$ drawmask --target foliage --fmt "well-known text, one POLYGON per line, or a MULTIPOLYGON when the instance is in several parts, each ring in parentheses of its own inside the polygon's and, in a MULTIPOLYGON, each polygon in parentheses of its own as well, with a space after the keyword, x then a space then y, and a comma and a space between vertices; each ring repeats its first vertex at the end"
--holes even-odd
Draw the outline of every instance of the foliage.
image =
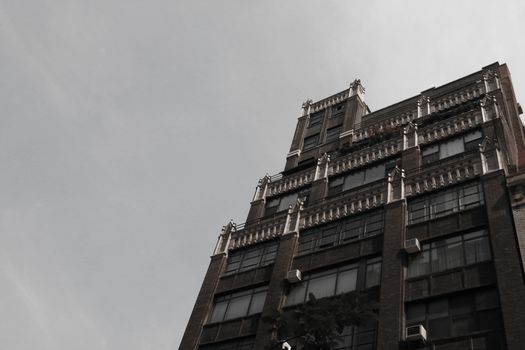
POLYGON ((335 345, 341 334, 345 326, 356 326, 376 319, 377 303, 369 300, 366 296, 360 293, 354 291, 333 297, 318 299, 311 293, 308 301, 294 308, 268 318, 264 320, 271 323, 279 338, 283 340, 292 339, 297 339, 299 343, 303 344, 303 350, 328 350, 335 345))

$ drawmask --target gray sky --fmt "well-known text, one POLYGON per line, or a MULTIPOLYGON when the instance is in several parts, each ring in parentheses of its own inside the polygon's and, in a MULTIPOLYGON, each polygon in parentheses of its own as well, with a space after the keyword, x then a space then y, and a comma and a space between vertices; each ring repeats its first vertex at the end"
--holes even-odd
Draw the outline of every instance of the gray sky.
POLYGON ((14 350, 177 349, 220 229, 230 218, 243 223, 258 179, 267 172, 273 174, 282 170, 302 101, 308 98, 319 99, 347 88, 355 78, 361 78, 367 90, 366 102, 375 110, 477 70, 495 61, 509 63, 518 99, 525 97, 524 3, 503 1, 291 1, 43 0, 0 0, 0 291, 0 348, 14 350))

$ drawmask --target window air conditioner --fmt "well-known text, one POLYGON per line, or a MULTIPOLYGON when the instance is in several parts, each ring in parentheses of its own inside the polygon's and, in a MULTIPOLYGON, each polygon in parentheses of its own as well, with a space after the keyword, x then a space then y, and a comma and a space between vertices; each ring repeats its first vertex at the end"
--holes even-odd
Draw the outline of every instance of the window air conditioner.
POLYGON ((426 341, 427 337, 427 333, 426 330, 423 325, 416 325, 412 326, 406 327, 406 340, 409 341, 426 341))
POLYGON ((420 244, 417 238, 412 238, 414 239, 409 239, 405 241, 404 251, 409 254, 420 252, 421 250, 420 244))
POLYGON ((291 283, 296 283, 301 281, 302 279, 302 275, 300 270, 296 269, 288 271, 287 275, 286 280, 291 283))

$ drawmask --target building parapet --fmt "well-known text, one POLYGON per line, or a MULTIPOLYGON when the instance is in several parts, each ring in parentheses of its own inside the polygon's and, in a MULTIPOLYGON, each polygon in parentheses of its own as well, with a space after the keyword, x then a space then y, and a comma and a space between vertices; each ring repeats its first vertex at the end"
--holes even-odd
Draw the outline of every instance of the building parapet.
POLYGON ((228 246, 226 250, 230 250, 268 240, 274 238, 283 234, 286 222, 286 215, 281 215, 279 216, 257 221, 234 226, 236 227, 231 232, 228 246))
POLYGON ((316 205, 312 205, 301 213, 300 223, 299 227, 302 229, 318 225, 344 217, 348 215, 355 214, 378 207, 386 203, 387 198, 386 187, 383 181, 374 185, 362 189, 348 196, 338 196, 322 202, 316 205))
POLYGON ((461 160, 455 158, 446 163, 442 163, 428 168, 410 172, 406 174, 405 185, 405 196, 407 197, 449 186, 475 178, 483 173, 482 168, 480 155, 476 152, 471 153, 461 160))
POLYGON ((484 122, 481 109, 477 109, 462 114, 430 125, 419 128, 417 132, 418 136, 418 143, 421 144, 428 143, 451 136, 452 135, 466 131, 477 127, 484 122))
POLYGON ((335 159, 329 167, 329 175, 336 175, 343 172, 364 166, 372 162, 386 158, 401 152, 402 148, 402 141, 401 137, 396 139, 388 140, 371 146, 358 151, 352 152, 351 154, 335 159))
POLYGON ((482 94, 486 92, 485 87, 482 80, 478 80, 459 90, 431 99, 430 107, 431 113, 444 111, 445 110, 459 105, 466 102, 479 98, 482 94))
POLYGON ((417 118, 417 103, 420 96, 415 96, 395 104, 370 113, 363 118, 361 125, 357 125, 357 128, 370 129, 378 129, 382 127, 384 128, 389 126, 392 127, 405 124, 417 118))
MULTIPOLYGON (((499 86, 498 84, 490 85, 479 79, 467 83, 467 85, 457 88, 453 92, 447 91, 441 94, 442 88, 434 88, 424 92, 424 94, 410 98, 393 105, 368 114, 361 124, 357 126, 353 133, 353 142, 357 142, 367 138, 379 131, 404 125, 421 117, 438 112, 442 112, 446 110, 457 106, 466 102, 478 99, 483 95, 492 91, 499 86), (423 104, 425 108, 422 110, 423 104)), ((477 76, 481 79, 481 72, 477 76)))
MULTIPOLYGON (((328 168, 328 174, 331 176, 366 166, 371 163, 398 154, 403 150, 402 137, 399 135, 392 139, 374 144, 368 147, 354 151, 347 155, 336 158, 330 161, 328 168)), ((487 113, 483 114, 482 107, 446 119, 417 129, 418 143, 422 145, 443 139, 478 127, 485 121, 487 113)), ((283 177, 281 173, 269 177, 267 196, 273 196, 299 188, 309 184, 314 180, 315 168, 311 168, 292 175, 283 177)))
POLYGON ((346 89, 346 90, 340 92, 311 104, 310 105, 310 113, 314 113, 318 111, 339 103, 342 102, 347 99, 350 95, 350 89, 346 89))
POLYGON ((312 168, 289 176, 283 177, 280 173, 276 175, 270 176, 270 180, 268 183, 267 196, 272 196, 295 189, 306 185, 310 183, 314 180, 315 168, 312 168))
MULTIPOLYGON (((272 217, 253 221, 238 225, 231 223, 227 235, 224 239, 223 252, 247 246, 278 237, 289 232, 312 227, 333 221, 382 206, 388 202, 388 189, 383 180, 369 186, 365 186, 352 193, 346 193, 314 203, 303 209, 299 205, 291 206, 287 213, 272 217)), ((455 157, 447 162, 442 162, 426 169, 420 169, 408 172, 404 177, 404 190, 400 199, 447 187, 470 180, 483 174, 481 159, 478 152, 473 152, 465 155, 461 160, 455 157)))

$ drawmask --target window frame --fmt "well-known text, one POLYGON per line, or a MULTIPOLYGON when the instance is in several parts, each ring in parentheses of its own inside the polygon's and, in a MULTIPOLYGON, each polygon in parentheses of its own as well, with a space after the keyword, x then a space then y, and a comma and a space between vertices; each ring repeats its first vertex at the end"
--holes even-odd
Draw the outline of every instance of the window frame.
POLYGON ((387 178, 390 171, 398 164, 399 158, 392 158, 387 160, 373 163, 368 166, 360 168, 356 170, 329 178, 327 197, 334 196, 344 192, 353 190, 360 187, 376 182, 383 181, 387 178), (370 180, 369 176, 372 176, 372 171, 381 166, 383 167, 384 173, 383 177, 378 177, 374 176, 370 180), (351 184, 358 177, 362 177, 358 184, 351 184))
POLYGON ((329 293, 318 296, 314 294, 317 298, 327 298, 357 290, 363 290, 373 288, 379 286, 381 282, 382 270, 382 256, 371 258, 363 259, 340 266, 320 271, 316 271, 303 274, 301 282, 292 285, 289 292, 286 297, 285 303, 285 307, 289 307, 301 304, 309 300, 309 294, 312 293, 312 283, 320 283, 324 280, 326 281, 333 277, 333 285, 324 286, 322 290, 325 292, 329 290, 329 293), (353 289, 340 291, 339 287, 344 281, 348 271, 355 271, 355 280, 353 289), (376 279, 377 283, 370 285, 366 282, 372 277, 368 277, 368 267, 380 265, 380 271, 376 279))
POLYGON ((311 150, 312 149, 316 147, 320 144, 320 133, 316 133, 316 134, 311 135, 304 138, 303 141, 303 151, 311 150), (312 141, 313 139, 313 143, 312 141))
POLYGON ((369 324, 362 324, 358 326, 348 326, 344 327, 342 332, 339 335, 340 339, 336 340, 336 344, 334 345, 333 350, 351 350, 372 349, 376 349, 377 337, 377 322, 369 322, 369 324), (368 337, 363 335, 368 334, 368 337), (371 341, 368 339, 372 339, 371 341))
POLYGON ((210 344, 204 344, 199 346, 198 350, 253 350, 255 346, 255 337, 247 337, 245 338, 228 340, 210 344))
POLYGON ((496 287, 475 290, 475 292, 455 294, 437 298, 414 302, 405 305, 406 317, 406 325, 411 326, 421 324, 426 328, 430 341, 444 338, 471 335, 479 332, 493 330, 498 330, 502 328, 501 307, 499 300, 499 294, 496 287), (484 315, 492 313, 492 319, 496 315, 498 325, 494 328, 485 328, 481 321, 488 317, 484 315), (458 328, 453 328, 460 326, 460 321, 469 320, 472 327, 473 328, 465 332, 457 333, 458 328), (431 321, 434 325, 437 321, 446 322, 439 327, 442 332, 444 329, 446 334, 441 334, 436 337, 432 334, 434 326, 430 325, 431 321), (420 316, 409 319, 411 313, 410 308, 416 309, 419 308, 420 316), (488 305, 480 305, 479 299, 488 301, 488 305), (440 312, 433 315, 430 311, 432 307, 440 312), (469 307, 469 312, 464 312, 461 308, 469 307), (446 311, 442 306, 446 304, 446 311), (440 302, 443 305, 437 306, 440 302), (484 295, 484 299, 479 297, 484 295))
POLYGON ((487 262, 492 261, 493 257, 490 240, 490 236, 487 229, 480 229, 445 238, 421 244, 421 252, 408 256, 407 269, 407 280, 415 279, 456 269, 487 262), (461 261, 459 265, 453 266, 449 266, 449 246, 461 244, 460 252, 461 256, 461 261), (476 241, 482 241, 487 245, 483 248, 485 256, 477 257, 475 261, 469 260, 470 255, 467 250, 476 249, 476 246, 470 247, 469 245, 476 241), (426 262, 427 266, 422 269, 418 268, 417 261, 422 261, 421 257, 427 257, 426 262), (439 251, 444 251, 446 255, 439 255, 439 251), (437 259, 433 259, 435 251, 436 256, 441 258, 437 259), (445 267, 442 269, 443 263, 445 267))
POLYGON ((341 133, 342 128, 342 124, 339 124, 339 125, 329 128, 326 130, 325 139, 325 143, 329 143, 334 142, 339 140, 339 137, 341 133))
POLYGON ((308 128, 318 125, 320 125, 323 123, 324 119, 325 110, 320 110, 322 111, 319 111, 309 115, 308 120, 308 128))
POLYGON ((481 183, 477 182, 469 182, 461 185, 439 190, 431 193, 415 197, 409 200, 407 213, 408 217, 408 225, 412 225, 439 218, 466 210, 484 205, 484 193, 481 183), (436 210, 436 206, 451 202, 452 207, 446 210, 436 210), (440 200, 450 193, 455 193, 455 199, 442 201, 440 200), (476 201, 472 201, 466 202, 464 198, 477 196, 476 201), (476 192, 466 194, 465 191, 476 187, 476 192), (423 205, 415 210, 414 209, 415 205, 423 205))
POLYGON ((304 255, 356 241, 370 237, 383 234, 385 223, 384 209, 378 209, 356 215, 350 216, 341 220, 317 227, 306 230, 300 233, 297 249, 297 256, 304 255), (336 227, 336 237, 332 244, 322 243, 323 237, 323 233, 336 227), (347 234, 353 231, 357 231, 357 234, 347 234))
POLYGON ((224 272, 224 275, 230 275, 248 271, 273 264, 279 247, 279 240, 273 240, 271 241, 262 243, 248 247, 235 250, 229 253, 229 254, 224 272), (253 252, 258 251, 258 259, 257 263, 250 265, 243 265, 247 259, 248 254, 253 252), (237 267, 231 267, 237 265, 237 267))
POLYGON ((246 317, 261 313, 265 302, 268 290, 268 286, 262 286, 264 287, 259 287, 235 292, 226 294, 215 298, 209 317, 207 324, 220 323, 232 320, 246 317), (235 301, 238 299, 245 298, 247 295, 249 298, 245 312, 235 311, 243 315, 233 317, 226 317, 232 306, 232 300, 235 301), (260 295, 264 295, 262 304, 258 310, 251 310, 254 303, 254 299, 260 295), (215 313, 218 305, 225 306, 224 310, 219 315, 223 314, 216 320, 215 313))
POLYGON ((264 215, 265 217, 286 211, 289 207, 290 204, 295 205, 297 202, 297 200, 301 200, 305 203, 307 203, 311 188, 309 186, 290 192, 285 193, 275 196, 264 199, 266 200, 264 215), (295 197, 295 199, 290 202, 288 206, 283 207, 282 204, 283 200, 291 197, 295 197), (272 202, 277 204, 269 206, 272 202))
POLYGON ((483 138, 483 133, 480 128, 475 130, 471 130, 462 134, 439 141, 426 146, 421 149, 421 160, 423 165, 429 164, 441 160, 456 156, 463 153, 475 150, 477 146, 476 142, 480 143, 483 138), (446 154, 447 150, 446 146, 453 142, 461 142, 462 151, 451 154, 446 154), (471 135, 475 134, 479 134, 481 136, 470 139, 471 135))
POLYGON ((342 103, 337 104, 330 107, 330 118, 335 118, 344 115, 344 114, 346 111, 346 103, 342 102, 342 103))

